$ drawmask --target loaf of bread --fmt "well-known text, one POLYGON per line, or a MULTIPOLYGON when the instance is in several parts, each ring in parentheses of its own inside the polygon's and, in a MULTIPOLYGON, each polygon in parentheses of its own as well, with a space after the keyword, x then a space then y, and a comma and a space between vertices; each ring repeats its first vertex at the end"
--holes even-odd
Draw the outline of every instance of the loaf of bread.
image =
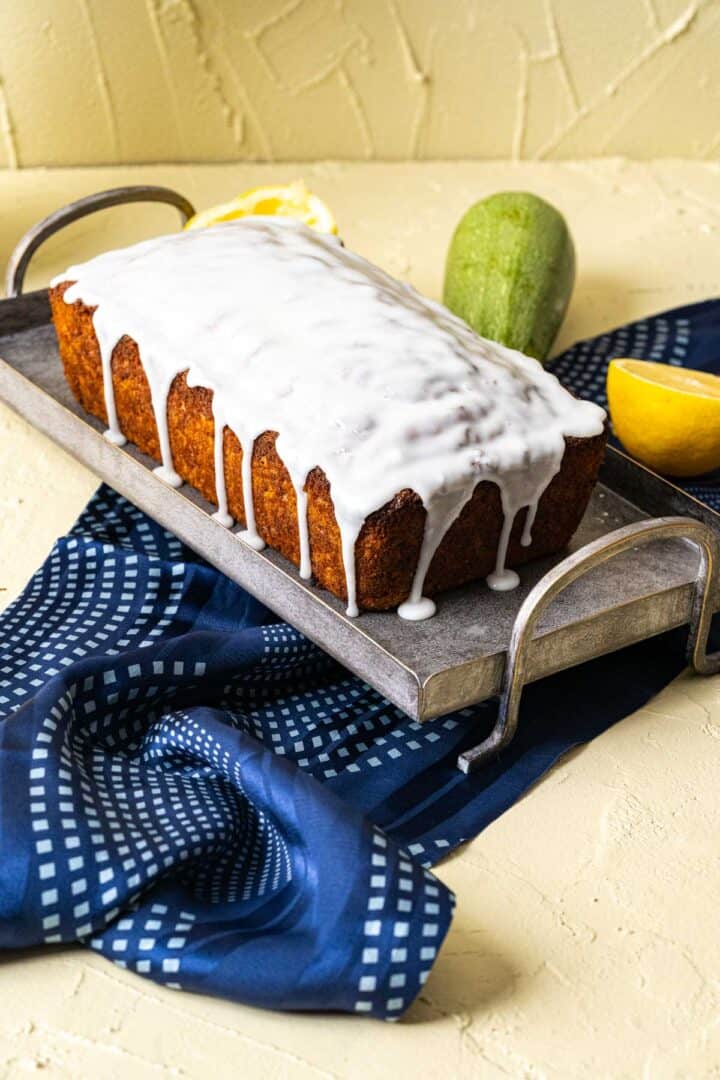
MULTIPOLYGON (((92 287, 79 299, 65 299, 77 276, 72 268, 66 280, 55 280, 49 296, 66 378, 78 403, 99 420, 114 423, 124 437, 158 462, 165 457, 151 386, 138 343, 126 332, 110 343, 109 368, 114 418, 108 416, 108 396, 101 347, 94 323, 95 307, 92 287)), ((245 447, 229 423, 223 425, 221 448, 227 511, 238 523, 248 523, 247 500, 242 478, 251 476, 254 533, 297 566, 303 562, 298 490, 276 446, 278 431, 263 430, 245 447), (243 469, 243 454, 251 454, 251 470, 243 469)), ((420 495, 407 486, 366 516, 354 541, 353 599, 360 609, 383 610, 399 606, 410 597, 426 533, 426 508, 420 495)), ((593 433, 584 438, 565 434, 561 465, 536 499, 533 522, 526 522, 527 506, 516 511, 509 520, 502 569, 564 549, 581 520, 597 476, 605 445, 605 431, 599 409, 593 433)), ((480 475, 434 548, 421 588, 425 598, 491 574, 496 569, 507 508, 497 483, 480 475)), ((174 374, 166 393, 166 432, 173 470, 212 503, 218 504, 217 449, 212 388, 188 377, 187 367, 174 374)), ((312 574, 319 584, 341 599, 348 600, 347 556, 328 478, 319 460, 308 470, 303 488, 306 499, 306 541, 312 574)), ((526 450, 527 470, 533 465, 526 450)), ((206 347, 214 347, 211 333, 206 347)))

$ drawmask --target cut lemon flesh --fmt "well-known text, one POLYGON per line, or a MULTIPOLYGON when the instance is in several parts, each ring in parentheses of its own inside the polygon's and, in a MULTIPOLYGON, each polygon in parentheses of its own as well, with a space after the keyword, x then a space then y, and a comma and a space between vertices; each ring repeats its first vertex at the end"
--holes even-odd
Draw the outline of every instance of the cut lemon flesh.
POLYGON ((303 181, 297 181, 285 186, 262 186, 250 190, 225 203, 209 208, 194 215, 185 225, 185 229, 194 229, 255 215, 292 217, 321 232, 337 234, 337 226, 331 211, 321 199, 308 190, 303 181))
POLYGON ((720 467, 720 377, 709 373, 657 363, 632 359, 618 359, 611 362, 608 369, 607 388, 610 415, 616 435, 630 454, 657 472, 678 477, 701 475, 720 467))

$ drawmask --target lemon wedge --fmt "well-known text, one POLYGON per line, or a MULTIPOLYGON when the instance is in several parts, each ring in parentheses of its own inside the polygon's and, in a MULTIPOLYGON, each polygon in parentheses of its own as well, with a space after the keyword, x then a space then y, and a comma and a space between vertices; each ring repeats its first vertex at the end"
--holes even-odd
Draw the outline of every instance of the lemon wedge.
POLYGON ((251 189, 229 201, 209 208, 194 215, 185 225, 185 229, 196 229, 253 215, 263 215, 292 217, 323 233, 337 234, 337 226, 331 211, 321 199, 308 190, 303 181, 296 181, 290 184, 281 186, 263 186, 251 189))
POLYGON ((706 372, 675 367, 659 363, 630 359, 617 359, 610 362, 607 379, 607 390, 610 413, 615 433, 629 453, 647 466, 660 473, 680 477, 700 475, 720 467, 720 377, 706 372))

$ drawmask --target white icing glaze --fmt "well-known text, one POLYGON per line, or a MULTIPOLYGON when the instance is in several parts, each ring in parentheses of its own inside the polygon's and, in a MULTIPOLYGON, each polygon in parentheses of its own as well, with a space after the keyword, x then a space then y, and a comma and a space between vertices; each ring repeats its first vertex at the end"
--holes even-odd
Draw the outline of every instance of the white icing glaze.
POLYGON ((398 614, 404 619, 408 621, 422 621, 433 616, 436 612, 436 606, 433 600, 427 597, 422 596, 419 600, 415 601, 409 599, 401 604, 397 610, 398 614))
POLYGON ((213 391, 218 519, 229 526, 223 462, 223 426, 228 425, 244 447, 242 471, 246 527, 240 535, 255 547, 264 546, 255 524, 251 465, 255 439, 265 431, 278 431, 277 451, 288 469, 297 497, 302 577, 311 576, 305 485, 310 470, 319 465, 328 478, 341 537, 350 615, 357 615, 355 545, 365 518, 407 488, 419 494, 427 512, 424 537, 410 596, 399 610, 405 619, 427 618, 435 607, 422 593, 425 576, 438 546, 481 480, 495 481, 501 491, 504 521, 495 570, 487 580, 493 589, 517 585, 517 575, 504 568, 510 531, 519 509, 528 508, 522 542, 529 545, 538 499, 561 465, 565 436, 589 437, 601 433, 606 415, 597 405, 576 400, 534 360, 479 337, 450 312, 327 237, 289 219, 258 217, 158 238, 75 265, 53 282, 72 281, 64 299, 96 307, 93 320, 101 352, 110 439, 121 442, 110 375, 112 350, 124 334, 136 340, 149 382, 161 447, 160 476, 172 483, 180 479, 174 471, 167 427, 167 396, 175 376, 186 371, 188 386, 204 386, 213 391))
POLYGON ((232 528, 234 521, 228 510, 227 497, 225 479, 224 450, 224 436, 225 424, 219 409, 217 398, 213 397, 214 444, 214 464, 216 495, 218 510, 211 516, 227 528, 232 528))
POLYGON ((309 536, 307 517, 307 495, 304 489, 305 477, 294 479, 294 485, 296 498, 300 554, 299 574, 301 578, 309 580, 312 576, 309 536))

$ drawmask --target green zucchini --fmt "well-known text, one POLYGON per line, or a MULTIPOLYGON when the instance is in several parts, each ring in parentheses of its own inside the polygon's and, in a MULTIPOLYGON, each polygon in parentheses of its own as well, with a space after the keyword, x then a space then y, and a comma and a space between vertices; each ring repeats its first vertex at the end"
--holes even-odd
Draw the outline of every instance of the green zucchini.
POLYGON ((458 224, 448 250, 443 298, 446 306, 465 321, 479 334, 543 361, 547 358, 565 314, 574 283, 575 259, 573 242, 565 220, 558 210, 538 196, 523 192, 505 192, 492 195, 472 205, 458 224))

